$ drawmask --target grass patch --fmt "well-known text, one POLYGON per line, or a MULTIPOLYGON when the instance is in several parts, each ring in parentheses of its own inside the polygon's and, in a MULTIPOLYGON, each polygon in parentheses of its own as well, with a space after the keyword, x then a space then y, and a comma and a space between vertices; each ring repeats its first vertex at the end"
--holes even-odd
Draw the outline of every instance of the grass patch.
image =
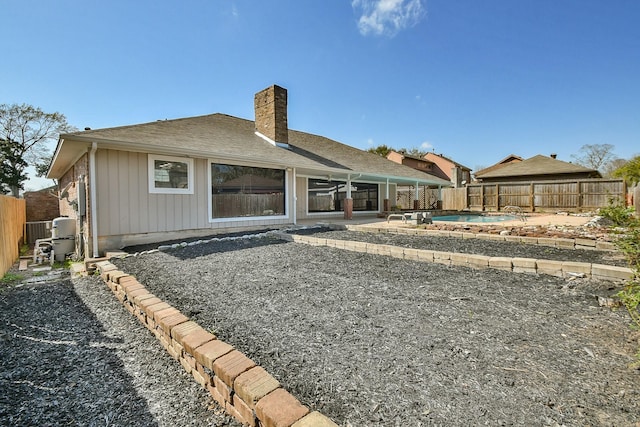
POLYGON ((1 284, 13 284, 21 281, 25 278, 24 277, 23 275, 10 272, 7 272, 0 280, 1 284))

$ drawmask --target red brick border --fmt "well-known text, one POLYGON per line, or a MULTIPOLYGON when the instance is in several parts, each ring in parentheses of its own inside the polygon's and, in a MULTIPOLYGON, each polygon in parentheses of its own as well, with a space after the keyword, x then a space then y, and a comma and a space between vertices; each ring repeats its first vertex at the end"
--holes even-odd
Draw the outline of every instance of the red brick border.
POLYGON ((121 271, 108 261, 95 263, 101 277, 127 310, 138 318, 142 324, 152 332, 171 356, 179 362, 187 372, 192 375, 195 381, 208 390, 215 401, 229 414, 245 425, 252 427, 338 427, 332 420, 317 412, 311 412, 292 395, 282 388, 279 382, 245 355, 189 319, 178 310, 148 292, 144 286, 131 276, 121 271))

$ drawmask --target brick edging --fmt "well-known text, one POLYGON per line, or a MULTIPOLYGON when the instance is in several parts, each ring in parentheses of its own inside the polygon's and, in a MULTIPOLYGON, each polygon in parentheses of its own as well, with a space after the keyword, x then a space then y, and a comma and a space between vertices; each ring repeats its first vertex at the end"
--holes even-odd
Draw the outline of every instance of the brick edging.
POLYGON ((629 280, 634 277, 634 270, 624 267, 568 261, 561 261, 527 258, 494 257, 473 254, 415 249, 389 245, 343 240, 319 238, 312 236, 280 233, 279 237, 284 240, 316 246, 324 246, 359 252, 382 255, 422 262, 430 262, 448 265, 463 266, 474 268, 490 268, 522 273, 544 274, 561 277, 584 277, 604 280, 619 281, 629 280))
POLYGON ((584 238, 557 238, 505 235, 485 233, 475 233, 459 231, 438 230, 402 227, 384 227, 380 228, 368 226, 354 225, 346 225, 345 228, 351 231, 370 232, 397 234, 420 235, 427 235, 468 239, 471 238, 489 240, 504 241, 554 247, 562 249, 580 249, 610 251, 617 251, 616 247, 613 243, 584 238))
POLYGON ((211 395, 224 410, 244 425, 255 427, 259 426, 270 427, 280 426, 303 427, 338 427, 331 419, 316 411, 311 412, 292 395, 281 387, 280 383, 265 370, 231 345, 220 340, 176 309, 147 291, 145 287, 132 276, 120 270, 113 264, 108 261, 96 262, 100 276, 127 310, 154 334, 168 353, 182 365, 186 372, 192 375, 196 382, 208 390, 211 395))

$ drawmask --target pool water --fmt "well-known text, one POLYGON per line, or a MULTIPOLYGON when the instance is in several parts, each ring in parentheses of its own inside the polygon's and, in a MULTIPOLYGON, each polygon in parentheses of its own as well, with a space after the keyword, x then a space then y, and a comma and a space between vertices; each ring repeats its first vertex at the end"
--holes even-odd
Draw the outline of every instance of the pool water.
POLYGON ((460 222, 475 222, 484 223, 516 220, 519 218, 514 215, 488 215, 490 216, 466 214, 468 215, 456 215, 436 216, 432 218, 435 221, 460 222))

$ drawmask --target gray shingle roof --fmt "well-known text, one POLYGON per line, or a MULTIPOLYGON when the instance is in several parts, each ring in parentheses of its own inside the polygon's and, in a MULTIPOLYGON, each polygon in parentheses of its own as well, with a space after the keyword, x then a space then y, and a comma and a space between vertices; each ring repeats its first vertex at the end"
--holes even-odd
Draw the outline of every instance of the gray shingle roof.
POLYGON ((289 129, 289 150, 274 146, 256 134, 253 121, 218 113, 209 115, 171 120, 166 120, 134 125, 84 131, 61 135, 61 140, 70 140, 88 143, 95 142, 114 145, 124 150, 179 154, 219 159, 250 160, 281 166, 300 168, 302 173, 343 173, 359 174, 381 178, 387 176, 409 181, 414 180, 435 185, 449 186, 449 182, 402 165, 397 164, 379 156, 355 148, 324 137, 289 129))
POLYGON ((590 169, 583 166, 555 159, 541 155, 537 155, 520 162, 509 163, 497 168, 487 168, 485 173, 477 172, 476 177, 480 179, 491 178, 502 178, 518 176, 549 175, 582 173, 589 174, 599 174, 596 170, 590 169))

